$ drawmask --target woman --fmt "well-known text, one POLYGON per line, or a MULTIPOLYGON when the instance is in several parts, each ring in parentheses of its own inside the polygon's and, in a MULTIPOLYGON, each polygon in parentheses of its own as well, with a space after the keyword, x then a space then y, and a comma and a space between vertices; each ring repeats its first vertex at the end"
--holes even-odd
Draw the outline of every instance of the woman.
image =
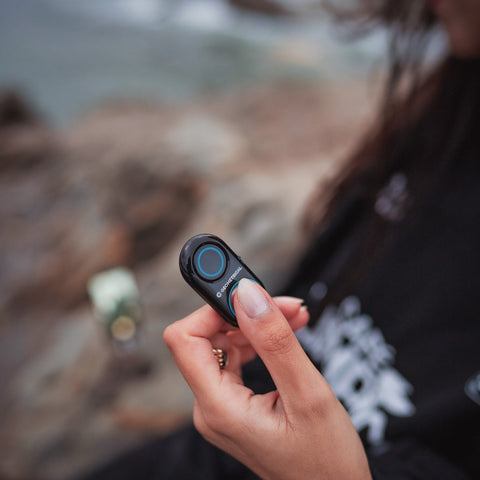
MULTIPOLYGON (((134 465, 135 478, 233 478, 369 480, 374 479, 452 479, 480 478, 480 320, 479 284, 480 201, 480 0, 432 0, 428 5, 412 1, 362 2, 362 18, 387 23, 391 30, 391 73, 379 125, 353 157, 331 190, 322 192, 312 205, 316 206, 328 199, 327 213, 319 223, 315 208, 311 208, 310 225, 318 225, 311 245, 285 292, 305 299, 308 311, 294 297, 271 298, 259 285, 242 279, 233 300, 240 330, 233 330, 207 305, 166 329, 164 339, 195 396, 194 424, 207 443, 191 429, 150 446, 123 460, 125 468, 115 471, 117 480, 134 465), (425 74, 421 54, 431 30, 439 22, 448 34, 450 53, 433 73, 425 74), (228 352, 227 366, 221 371, 211 348, 220 348, 228 352)), ((109 478, 107 469, 99 478, 109 478)))
POLYGON ((464 478, 480 475, 478 428, 480 424, 477 374, 480 370, 478 285, 480 224, 480 2, 476 0, 437 0, 422 11, 418 2, 383 2, 379 12, 396 31, 389 94, 382 117, 383 125, 355 156, 347 173, 339 180, 330 202, 326 224, 286 291, 305 299, 311 314, 311 326, 298 334, 303 349, 291 330, 305 323, 307 314, 284 303, 276 304, 256 283, 241 281, 234 303, 241 332, 230 332, 225 323, 207 306, 168 328, 164 338, 195 396, 194 423, 204 438, 230 454, 263 478, 279 479, 464 478), (423 34, 434 22, 434 14, 448 33, 451 55, 434 74, 419 82, 418 47, 425 38, 423 34), (239 367, 256 352, 263 361, 276 387, 265 395, 255 395, 243 383, 239 367), (221 372, 211 354, 212 346, 228 350, 229 365, 221 372), (405 81, 409 82, 409 93, 400 93, 405 81))

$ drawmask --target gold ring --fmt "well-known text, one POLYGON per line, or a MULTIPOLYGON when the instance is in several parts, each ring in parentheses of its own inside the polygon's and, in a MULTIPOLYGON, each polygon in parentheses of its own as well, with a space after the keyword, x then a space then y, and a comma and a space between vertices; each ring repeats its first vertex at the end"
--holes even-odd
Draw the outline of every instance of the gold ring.
POLYGON ((220 369, 224 369, 226 365, 227 361, 227 354, 223 349, 219 348, 212 348, 212 350, 213 354, 217 361, 220 369))

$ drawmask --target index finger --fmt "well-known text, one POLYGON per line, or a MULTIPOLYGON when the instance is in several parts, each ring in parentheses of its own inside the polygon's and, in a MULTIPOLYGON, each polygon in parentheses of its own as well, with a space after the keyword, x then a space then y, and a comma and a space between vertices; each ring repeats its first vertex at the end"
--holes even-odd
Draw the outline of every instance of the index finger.
POLYGON ((231 328, 210 306, 206 305, 186 317, 172 324, 166 328, 163 335, 164 341, 171 352, 180 371, 197 398, 204 398, 217 390, 220 384, 226 382, 224 377, 228 377, 228 381, 239 384, 241 380, 233 382, 233 375, 227 375, 219 369, 219 365, 212 352, 212 345, 210 340, 216 333, 229 331, 231 328))

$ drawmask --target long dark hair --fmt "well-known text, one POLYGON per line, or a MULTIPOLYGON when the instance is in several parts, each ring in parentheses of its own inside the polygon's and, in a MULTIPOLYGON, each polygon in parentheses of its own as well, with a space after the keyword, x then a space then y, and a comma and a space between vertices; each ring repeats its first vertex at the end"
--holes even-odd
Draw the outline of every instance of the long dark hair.
POLYGON ((387 29, 389 38, 386 58, 387 70, 382 98, 375 123, 355 151, 348 157, 336 179, 328 184, 322 181, 311 201, 305 215, 305 225, 309 231, 315 230, 320 222, 328 219, 345 193, 355 184, 362 183, 365 191, 370 192, 372 199, 394 170, 408 170, 402 153, 413 140, 409 128, 432 108, 442 86, 452 70, 457 69, 456 62, 450 58, 446 58, 434 67, 427 66, 429 42, 434 38, 436 23, 435 18, 426 2, 418 0, 362 0, 355 2, 354 8, 340 10, 330 2, 324 0, 324 7, 334 15, 336 20, 355 37, 380 26, 387 29))
POLYGON ((428 10, 419 9, 415 1, 389 0, 381 2, 365 1, 361 16, 343 16, 343 20, 360 22, 362 28, 370 22, 382 22, 392 27, 389 51, 390 70, 382 104, 375 125, 357 149, 347 160, 335 181, 328 187, 322 182, 312 200, 306 216, 311 235, 315 238, 312 249, 301 264, 286 290, 301 295, 295 291, 297 283, 308 281, 318 282, 318 272, 322 270, 323 280, 328 286, 328 292, 318 304, 310 307, 313 322, 325 305, 337 302, 359 285, 390 234, 410 219, 414 209, 423 204, 428 210, 450 181, 450 176, 463 161, 480 158, 480 59, 467 60, 456 58, 447 53, 436 66, 427 69, 423 61, 424 49, 435 22, 428 10), (407 201, 403 197, 399 215, 392 219, 380 214, 377 207, 384 191, 400 171, 407 184, 407 201), (377 9, 368 9, 364 6, 374 4, 377 9), (347 229, 352 235, 344 235, 347 229))

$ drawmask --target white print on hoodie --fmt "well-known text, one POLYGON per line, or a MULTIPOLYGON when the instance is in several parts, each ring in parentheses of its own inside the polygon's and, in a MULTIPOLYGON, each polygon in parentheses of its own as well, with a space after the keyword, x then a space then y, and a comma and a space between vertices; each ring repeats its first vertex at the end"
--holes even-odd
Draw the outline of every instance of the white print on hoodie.
POLYGON ((355 427, 359 432, 366 429, 366 439, 371 446, 378 447, 383 445, 388 419, 388 414, 400 417, 412 416, 415 412, 415 407, 408 397, 413 391, 412 385, 397 371, 393 368, 395 349, 387 344, 380 330, 373 326, 372 318, 362 313, 359 299, 355 297, 346 297, 338 307, 328 306, 313 329, 305 328, 298 332, 297 336, 312 360, 321 365, 323 375, 339 399, 348 411, 355 427))

